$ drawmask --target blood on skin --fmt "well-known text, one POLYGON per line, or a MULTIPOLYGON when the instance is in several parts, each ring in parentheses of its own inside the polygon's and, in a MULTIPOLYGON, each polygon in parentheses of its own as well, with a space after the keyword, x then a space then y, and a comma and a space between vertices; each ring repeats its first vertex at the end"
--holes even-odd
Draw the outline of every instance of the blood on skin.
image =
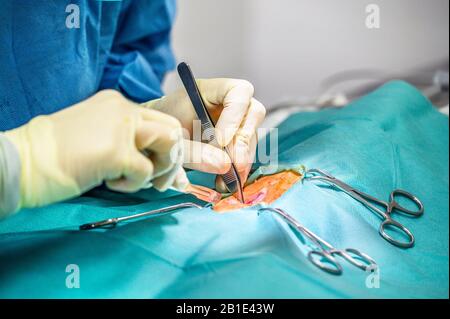
POLYGON ((301 174, 295 171, 288 170, 275 174, 261 177, 251 184, 247 185, 244 189, 244 193, 245 203, 241 203, 237 198, 235 194, 220 201, 214 205, 213 209, 217 212, 224 212, 252 206, 261 203, 270 204, 282 195, 295 183, 302 178, 301 174))

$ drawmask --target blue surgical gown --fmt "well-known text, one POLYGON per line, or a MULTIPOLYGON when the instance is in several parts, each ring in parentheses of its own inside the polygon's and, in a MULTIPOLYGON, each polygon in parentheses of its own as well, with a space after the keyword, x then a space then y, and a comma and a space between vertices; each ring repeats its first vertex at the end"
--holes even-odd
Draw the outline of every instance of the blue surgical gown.
POLYGON ((175 0, 105 1, 83 0, 62 1, 2 0, 0 6, 0 131, 11 129, 21 125, 38 115, 52 113, 86 99, 101 89, 110 88, 117 89, 133 101, 142 102, 162 96, 161 83, 166 72, 174 67, 174 60, 170 45, 170 32, 175 13, 175 0), (67 17, 75 19, 74 12, 66 9, 69 4, 75 4, 79 9, 79 28, 69 28, 66 23, 67 17))

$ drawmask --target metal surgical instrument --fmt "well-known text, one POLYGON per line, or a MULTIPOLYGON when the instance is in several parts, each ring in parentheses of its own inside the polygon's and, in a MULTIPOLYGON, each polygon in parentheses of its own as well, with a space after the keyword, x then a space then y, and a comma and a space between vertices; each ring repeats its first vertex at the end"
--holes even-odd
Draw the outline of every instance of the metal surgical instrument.
POLYGON ((110 218, 105 220, 84 224, 78 227, 81 230, 88 230, 97 228, 112 227, 116 226, 117 224, 121 222, 144 217, 155 217, 173 213, 177 210, 183 208, 188 208, 192 207, 197 208, 202 208, 204 207, 194 203, 189 202, 187 203, 183 203, 157 209, 141 213, 120 217, 110 218))
POLYGON ((353 265, 365 271, 371 270, 375 270, 377 266, 376 262, 368 255, 353 248, 347 248, 343 250, 339 250, 335 248, 330 244, 300 224, 297 220, 280 208, 275 208, 265 207, 259 209, 257 213, 266 212, 274 213, 283 218, 294 230, 298 231, 303 238, 308 238, 315 246, 314 250, 309 251, 307 256, 310 262, 320 269, 329 273, 337 275, 342 275, 343 269, 334 256, 339 256, 343 258, 353 265))
MULTIPOLYGON (((190 99, 196 113, 201 122, 202 138, 206 142, 214 146, 218 146, 215 133, 214 124, 201 95, 189 65, 182 61, 178 66, 177 69, 186 91, 190 99)), ((221 175, 227 187, 228 191, 232 193, 236 192, 237 198, 244 204, 244 196, 242 184, 237 170, 233 162, 231 164, 231 168, 226 174, 221 175)), ((229 150, 225 146, 224 150, 229 156, 230 154, 229 150)))
POLYGON ((392 219, 391 214, 395 211, 401 212, 414 217, 420 217, 424 212, 424 207, 422 203, 417 197, 410 193, 403 190, 397 189, 393 190, 390 194, 388 202, 376 198, 356 189, 325 172, 319 169, 310 169, 306 172, 304 180, 316 180, 324 182, 330 185, 334 186, 343 191, 350 196, 361 203, 369 209, 377 214, 382 220, 379 229, 379 234, 390 243, 401 248, 409 248, 414 246, 415 239, 411 231, 400 223, 392 219), (392 227, 404 234, 408 238, 407 241, 401 241, 394 238, 387 233, 387 227, 392 227), (417 206, 417 211, 410 210, 400 205, 395 199, 397 197, 404 197, 417 206), (384 207, 383 211, 380 207, 384 207))

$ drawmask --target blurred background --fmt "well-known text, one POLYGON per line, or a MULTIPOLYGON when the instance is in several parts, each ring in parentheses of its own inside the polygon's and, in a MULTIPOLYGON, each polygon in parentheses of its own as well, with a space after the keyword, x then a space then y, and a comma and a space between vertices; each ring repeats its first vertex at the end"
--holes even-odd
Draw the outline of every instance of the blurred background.
MULTIPOLYGON (((197 78, 221 77, 244 78, 252 82, 256 89, 256 96, 268 109, 305 108, 316 108, 342 105, 392 78, 406 79, 421 89, 444 113, 448 111, 449 25, 449 0, 443 0, 313 0, 178 0, 178 12, 173 34, 173 46, 178 62, 183 60, 191 64, 197 78), (369 29, 366 25, 366 7, 369 3, 379 5, 380 28, 369 29)), ((164 86, 167 93, 180 86, 178 78, 173 71, 166 79, 164 86)))

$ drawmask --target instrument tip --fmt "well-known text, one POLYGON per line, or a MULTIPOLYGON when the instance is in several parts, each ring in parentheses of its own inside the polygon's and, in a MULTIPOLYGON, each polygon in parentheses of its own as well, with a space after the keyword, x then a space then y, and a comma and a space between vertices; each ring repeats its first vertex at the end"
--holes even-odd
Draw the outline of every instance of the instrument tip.
POLYGON ((186 189, 185 192, 193 195, 199 199, 206 202, 211 203, 217 203, 222 197, 222 195, 218 192, 212 189, 203 186, 190 184, 186 189))

